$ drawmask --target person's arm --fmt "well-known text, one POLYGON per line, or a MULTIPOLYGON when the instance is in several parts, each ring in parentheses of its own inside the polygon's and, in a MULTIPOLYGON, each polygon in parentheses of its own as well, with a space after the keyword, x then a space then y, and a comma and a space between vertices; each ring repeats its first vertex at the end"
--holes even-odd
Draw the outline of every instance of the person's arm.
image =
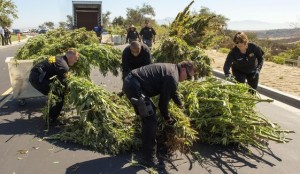
POLYGON ((145 45, 145 48, 144 48, 146 52, 145 57, 146 58, 145 61, 145 65, 148 65, 153 63, 152 58, 152 56, 150 52, 149 47, 145 45))
POLYGON ((167 78, 163 79, 163 83, 161 87, 159 103, 158 106, 160 110, 161 115, 163 116, 165 120, 169 120, 170 118, 169 112, 168 109, 169 102, 171 98, 171 95, 176 92, 177 87, 177 83, 175 81, 172 77, 165 77, 167 78))
POLYGON ((231 73, 230 74, 230 69, 232 65, 233 61, 233 52, 231 51, 230 50, 229 54, 228 54, 223 67, 223 70, 226 77, 230 75, 231 73))
POLYGON ((183 107, 183 105, 182 100, 181 100, 177 91, 177 89, 174 94, 173 92, 172 99, 177 106, 181 108, 183 107))
POLYGON ((154 29, 152 28, 153 39, 153 43, 155 43, 155 41, 156 33, 154 29))
POLYGON ((256 46, 256 48, 255 52, 254 52, 257 59, 258 60, 257 71, 260 72, 262 68, 264 61, 264 51, 258 46, 256 46))
POLYGON ((128 51, 129 47, 126 47, 123 52, 122 55, 122 65, 121 63, 122 71, 122 79, 123 79, 127 76, 130 71, 130 68, 128 62, 128 55, 129 57, 128 51))
POLYGON ((56 70, 57 74, 57 77, 62 84, 66 86, 66 80, 67 74, 69 70, 69 66, 68 68, 67 64, 59 63, 57 67, 57 72, 56 70))
POLYGON ((126 41, 126 43, 129 42, 129 32, 127 32, 126 41))

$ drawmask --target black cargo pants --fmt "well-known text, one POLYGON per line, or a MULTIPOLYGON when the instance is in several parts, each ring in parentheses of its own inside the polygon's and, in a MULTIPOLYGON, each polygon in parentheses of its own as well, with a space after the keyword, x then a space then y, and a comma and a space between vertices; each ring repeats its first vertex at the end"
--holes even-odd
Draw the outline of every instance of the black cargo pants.
POLYGON ((241 83, 245 83, 247 78, 247 83, 248 83, 250 87, 256 90, 258 86, 259 77, 259 73, 255 78, 252 77, 256 74, 252 73, 247 74, 239 71, 235 69, 232 69, 232 72, 235 77, 235 80, 241 83))
MULTIPOLYGON (((40 82, 39 79, 40 73, 35 71, 31 71, 29 77, 29 81, 33 87, 43 94, 47 96, 50 90, 50 85, 51 81, 49 79, 45 78, 40 82)), ((49 117, 51 122, 55 122, 57 119, 62 109, 64 101, 64 95, 62 95, 55 94, 55 91, 53 91, 55 96, 56 95, 61 99, 61 100, 56 103, 56 105, 50 107, 49 113, 49 117)))
MULTIPOLYGON (((142 154, 146 161, 147 160, 151 160, 156 157, 156 151, 157 147, 156 142, 156 135, 157 123, 156 110, 154 105, 152 101, 151 102, 154 112, 155 113, 151 116, 145 117, 140 115, 142 122, 142 154)), ((129 100, 132 98, 138 98, 140 97, 142 92, 141 89, 140 83, 129 73, 124 79, 123 84, 123 91, 129 100)), ((138 107, 133 105, 135 109, 136 114, 139 115, 137 108, 138 107)))

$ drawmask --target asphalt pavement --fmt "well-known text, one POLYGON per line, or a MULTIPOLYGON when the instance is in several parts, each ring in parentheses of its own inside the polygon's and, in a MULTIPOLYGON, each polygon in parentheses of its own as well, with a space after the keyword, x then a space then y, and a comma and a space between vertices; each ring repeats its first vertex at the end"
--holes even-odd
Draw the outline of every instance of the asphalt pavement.
MULTIPOLYGON (((58 132, 60 128, 52 129, 48 132, 44 131, 45 127, 42 118, 41 110, 45 103, 45 97, 26 99, 26 105, 20 106, 18 102, 12 98, 2 105, 0 111, 0 174, 60 174, 64 173, 69 174, 95 174, 114 173, 116 174, 149 173, 141 167, 135 167, 130 165, 132 153, 128 153, 115 156, 104 155, 90 150, 86 147, 72 143, 67 143, 51 140, 44 140, 42 139, 58 132)), ((257 110, 274 122, 279 123, 283 129, 292 130, 297 132, 288 136, 294 140, 286 144, 279 144, 272 142, 269 143, 270 150, 262 152, 253 150, 253 154, 239 151, 233 147, 225 147, 200 143, 193 146, 193 150, 200 152, 201 158, 201 163, 191 160, 191 157, 183 154, 179 154, 173 157, 171 161, 165 162, 165 169, 159 170, 159 173, 189 173, 193 174, 206 173, 210 173, 217 174, 221 173, 286 174, 299 174, 298 166, 300 163, 300 139, 298 132, 300 125, 300 110, 277 101, 270 103, 263 103, 257 104, 257 110)), ((116 77, 109 74, 104 78, 97 70, 93 70, 91 76, 95 83, 103 86, 111 91, 117 92, 121 90, 122 81, 120 76, 116 77)), ((6 51, 12 47, 0 48, 1 56, 1 83, 4 74, 2 52, 3 51, 10 56, 6 51)), ((6 91, 10 84, 0 86, 0 91, 6 91)))
POLYGON ((5 59, 8 57, 13 57, 17 49, 24 45, 25 41, 21 41, 23 42, 13 42, 12 45, 2 46, 0 46, 0 81, 1 79, 0 88, 0 94, 3 94, 6 90, 10 88, 10 81, 8 73, 8 67, 6 63, 5 64, 5 59))

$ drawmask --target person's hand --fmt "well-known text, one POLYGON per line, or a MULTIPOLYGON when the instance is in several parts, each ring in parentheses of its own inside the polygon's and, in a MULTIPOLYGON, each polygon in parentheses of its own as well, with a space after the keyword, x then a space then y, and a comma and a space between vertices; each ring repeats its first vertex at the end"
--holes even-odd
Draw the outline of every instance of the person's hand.
POLYGON ((257 69, 253 74, 252 79, 254 79, 258 77, 259 73, 259 71, 257 69))
POLYGON ((177 106, 181 109, 184 109, 184 105, 182 104, 183 105, 179 105, 177 106))
POLYGON ((230 74, 226 74, 225 76, 225 80, 230 81, 232 81, 230 80, 234 77, 230 74))
POLYGON ((177 122, 174 118, 170 117, 168 117, 170 118, 166 120, 166 124, 170 126, 172 126, 177 122))
POLYGON ((235 77, 231 74, 226 74, 225 76, 225 80, 231 82, 235 82, 235 77))

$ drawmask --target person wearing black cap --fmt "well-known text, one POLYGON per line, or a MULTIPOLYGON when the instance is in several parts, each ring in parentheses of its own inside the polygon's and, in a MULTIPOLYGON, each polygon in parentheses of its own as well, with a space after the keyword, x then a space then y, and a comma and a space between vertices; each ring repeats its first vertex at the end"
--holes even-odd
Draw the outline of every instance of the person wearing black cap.
POLYGON ((130 25, 132 26, 128 29, 126 40, 126 43, 130 43, 129 44, 133 41, 138 41, 140 40, 139 35, 139 34, 136 30, 135 26, 134 25, 130 25))
POLYGON ((163 116, 166 124, 172 127, 176 122, 170 115, 168 109, 169 101, 172 99, 180 108, 184 108, 177 92, 178 83, 191 78, 195 75, 196 68, 194 62, 190 61, 184 61, 177 64, 163 63, 155 63, 132 70, 125 78, 123 84, 123 90, 127 97, 131 102, 134 107, 136 114, 141 117, 142 125, 142 158, 140 159, 143 164, 149 167, 157 167, 158 163, 156 155, 156 147, 157 149, 156 136, 157 121, 156 114, 156 108, 150 98, 159 95, 159 102, 158 107, 162 116, 163 116))

